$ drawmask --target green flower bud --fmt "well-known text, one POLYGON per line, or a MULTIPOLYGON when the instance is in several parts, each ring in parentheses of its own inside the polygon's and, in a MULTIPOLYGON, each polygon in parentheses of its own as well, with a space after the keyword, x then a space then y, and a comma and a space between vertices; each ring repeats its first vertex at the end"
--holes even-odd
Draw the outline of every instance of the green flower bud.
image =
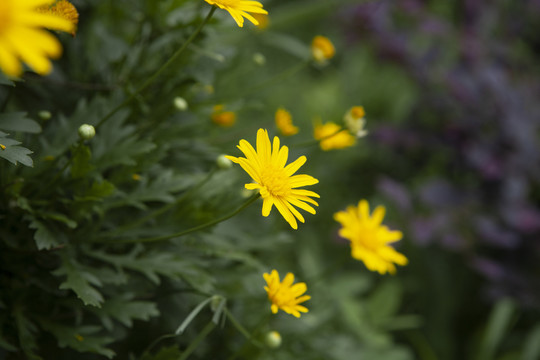
POLYGON ((253 60, 257 65, 261 66, 265 65, 266 61, 266 59, 264 55, 260 53, 256 52, 258 53, 254 53, 252 58, 253 60))
POLYGON ((274 349, 280 347, 282 340, 281 335, 276 331, 271 331, 267 333, 266 334, 264 340, 265 344, 270 348, 274 349))
POLYGON ((233 166, 233 162, 225 157, 226 156, 222 154, 217 157, 216 162, 217 164, 220 169, 228 169, 232 167, 233 166))
POLYGON ((88 140, 92 139, 95 135, 95 129, 92 125, 84 124, 79 127, 78 132, 79 135, 82 140, 88 140))
POLYGON ((173 103, 176 109, 180 111, 186 111, 188 108, 188 104, 186 100, 183 98, 178 96, 174 98, 173 103))
POLYGON ((51 112, 46 110, 43 110, 38 112, 38 117, 42 120, 49 120, 52 116, 51 112))

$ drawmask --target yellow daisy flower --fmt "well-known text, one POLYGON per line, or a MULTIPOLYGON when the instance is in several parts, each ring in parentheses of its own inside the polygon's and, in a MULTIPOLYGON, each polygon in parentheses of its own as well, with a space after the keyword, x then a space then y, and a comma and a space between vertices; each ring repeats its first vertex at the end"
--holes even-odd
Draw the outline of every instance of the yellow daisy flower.
POLYGON ((66 0, 58 0, 53 6, 44 5, 36 9, 42 13, 51 14, 59 16, 69 21, 74 25, 72 30, 71 35, 75 36, 79 18, 78 12, 76 8, 73 4, 66 0))
POLYGON ((332 122, 328 122, 323 124, 319 121, 315 124, 314 131, 314 138, 319 141, 320 148, 325 151, 336 149, 340 149, 352 146, 356 143, 356 137, 351 134, 348 130, 342 129, 342 127, 337 124, 332 122))
POLYGON ((275 114, 275 119, 276 125, 283 136, 289 136, 297 134, 299 130, 299 128, 293 125, 292 120, 290 113, 286 110, 282 108, 278 108, 275 114))
POLYGON ((326 37, 319 35, 313 38, 311 46, 311 50, 313 58, 319 63, 324 64, 335 55, 335 49, 331 41, 326 37))
POLYGON ((354 106, 345 114, 343 119, 345 124, 349 131, 353 134, 358 138, 366 136, 368 132, 365 129, 365 125, 366 121, 364 117, 366 112, 362 106, 354 106))
POLYGON ((255 25, 259 25, 259 22, 251 15, 248 13, 263 14, 268 14, 268 12, 263 9, 263 5, 259 1, 237 0, 205 0, 208 4, 214 5, 229 12, 239 27, 243 27, 244 17, 255 25))
POLYGON ((58 58, 61 54, 62 48, 58 40, 51 34, 42 28, 58 30, 69 32, 73 31, 74 27, 73 23, 56 15, 40 13, 38 8, 44 5, 52 4, 53 0, 0 0, 0 67, 6 75, 16 77, 22 73, 22 66, 21 61, 25 63, 36 72, 43 75, 48 74, 51 70, 52 66, 49 58, 58 58))
POLYGON ((223 127, 230 127, 234 125, 236 121, 236 113, 231 111, 224 111, 225 107, 221 104, 213 106, 213 112, 211 116, 212 121, 216 124, 223 127))
POLYGON ((307 313, 309 309, 299 304, 310 299, 312 297, 308 295, 303 295, 308 288, 304 282, 297 283, 293 285, 294 279, 294 275, 288 272, 282 282, 280 282, 279 273, 275 269, 269 274, 264 272, 263 276, 267 284, 264 288, 268 294, 268 298, 272 304, 271 309, 272 313, 277 313, 279 308, 280 309, 298 318, 301 316, 300 312, 307 313))
POLYGON ((310 197, 320 198, 316 192, 297 188, 317 184, 318 180, 311 176, 303 174, 292 176, 306 161, 306 157, 302 156, 285 167, 288 157, 288 146, 280 147, 280 139, 274 136, 272 148, 267 131, 260 128, 257 133, 256 151, 248 141, 242 139, 237 147, 245 154, 245 158, 240 157, 226 156, 230 160, 240 165, 251 177, 256 182, 246 184, 245 188, 249 190, 258 190, 263 200, 262 213, 265 217, 269 215, 271 210, 274 205, 287 222, 296 230, 298 226, 296 219, 303 223, 305 220, 295 206, 313 214, 317 213, 307 202, 318 207, 318 203, 310 197))
POLYGON ((343 226, 339 231, 339 235, 344 238, 349 240, 351 244, 351 253, 352 257, 363 262, 369 270, 378 272, 381 274, 389 273, 393 274, 397 271, 394 263, 400 265, 406 265, 409 261, 404 255, 398 252, 388 244, 398 241, 403 238, 402 232, 389 230, 387 227, 381 224, 385 214, 385 207, 379 206, 374 210, 372 215, 369 214, 369 204, 365 199, 358 202, 358 207, 352 206, 347 207, 345 211, 340 211, 334 214, 334 219, 343 226))

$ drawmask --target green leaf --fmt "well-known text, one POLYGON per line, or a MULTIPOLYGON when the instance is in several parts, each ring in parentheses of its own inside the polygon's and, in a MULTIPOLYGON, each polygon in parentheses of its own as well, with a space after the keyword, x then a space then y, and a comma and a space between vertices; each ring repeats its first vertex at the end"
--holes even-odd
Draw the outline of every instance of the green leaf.
POLYGON ((38 133, 42 131, 41 126, 37 122, 26 117, 27 114, 24 112, 16 112, 10 113, 0 114, 0 129, 11 131, 15 131, 31 133, 38 133))
POLYGON ((152 317, 159 316, 160 313, 155 303, 146 301, 134 301, 129 298, 114 298, 116 299, 107 300, 98 311, 98 308, 93 311, 99 316, 106 327, 110 330, 112 330, 111 318, 115 319, 127 327, 132 327, 134 319, 141 320, 148 320, 152 317))
POLYGON ((8 78, 1 70, 0 73, 0 85, 6 85, 15 87, 15 83, 8 78))
POLYGON ((34 360, 41 360, 41 357, 37 356, 34 351, 37 349, 36 340, 34 335, 37 331, 36 325, 29 320, 23 313, 23 310, 20 306, 16 305, 13 312, 17 329, 19 341, 21 347, 27 358, 34 360))
POLYGON ((522 355, 521 360, 536 360, 540 358, 540 325, 537 325, 530 333, 527 338, 524 347, 522 355))
POLYGON ((506 333, 510 327, 511 319, 516 309, 516 305, 511 299, 503 299, 496 303, 491 313, 480 347, 478 355, 475 359, 480 360, 486 360, 493 359, 497 348, 506 333))
POLYGON ((4 144, 6 147, 4 150, 0 149, 0 157, 1 157, 9 161, 15 165, 17 165, 18 162, 26 166, 33 167, 33 160, 28 155, 34 152, 26 148, 18 146, 8 146, 4 144))
POLYGON ((92 164, 90 164, 91 156, 91 152, 89 147, 81 144, 73 149, 72 148, 72 153, 73 159, 72 157, 71 174, 72 178, 81 178, 83 177, 94 168, 92 164))
POLYGON ((49 230, 45 224, 39 221, 34 219, 29 226, 32 229, 36 229, 36 232, 34 234, 34 239, 38 250, 49 250, 57 247, 61 244, 56 238, 54 234, 49 230))
POLYGON ((195 288, 203 292, 209 292, 213 290, 213 278, 206 273, 200 266, 197 266, 185 258, 173 253, 152 251, 150 252, 143 252, 144 248, 141 244, 134 248, 132 252, 124 255, 113 255, 102 252, 95 251, 87 255, 89 255, 109 263, 118 268, 124 268, 139 272, 156 284, 160 284, 160 275, 170 278, 177 279, 181 279, 187 282, 195 288))
POLYGON ((67 280, 60 284, 59 288, 63 290, 68 289, 74 291, 78 298, 82 300, 85 305, 100 307, 104 300, 102 295, 92 285, 100 287, 102 286, 101 281, 96 276, 79 264, 73 259, 64 254, 62 255, 62 263, 60 267, 52 272, 53 275, 58 276, 67 276, 67 280))
POLYGON ((67 326, 41 319, 40 324, 44 329, 54 335, 58 342, 59 347, 63 348, 68 347, 82 353, 88 352, 102 355, 110 359, 115 356, 115 352, 113 350, 103 347, 115 340, 113 338, 104 336, 93 336, 102 329, 96 326, 85 326, 75 327, 67 326))
POLYGON ((165 347, 161 348, 158 353, 154 355, 146 354, 140 359, 142 360, 177 360, 179 359, 181 355, 181 351, 179 350, 178 346, 174 345, 175 346, 165 347))
POLYGON ((387 321, 389 317, 391 317, 397 313, 400 305, 403 291, 401 283, 394 279, 389 279, 382 282, 374 291, 368 301, 368 312, 374 324, 379 325, 387 321))
POLYGON ((105 180, 101 182, 93 182, 92 186, 87 194, 87 196, 100 199, 103 198, 110 196, 114 191, 116 189, 114 185, 108 181, 105 180))

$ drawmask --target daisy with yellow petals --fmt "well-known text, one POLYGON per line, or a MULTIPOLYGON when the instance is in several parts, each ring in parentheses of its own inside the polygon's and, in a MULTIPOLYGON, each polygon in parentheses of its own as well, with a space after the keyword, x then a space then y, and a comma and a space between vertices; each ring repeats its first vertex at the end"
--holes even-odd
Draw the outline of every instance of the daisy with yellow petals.
POLYGON ((237 0, 205 0, 208 4, 214 5, 229 12, 239 27, 243 27, 244 17, 255 25, 259 25, 259 22, 251 15, 248 13, 263 14, 268 14, 268 12, 263 9, 263 5, 259 1, 237 0))
POLYGON ((266 129, 259 129, 257 133, 256 151, 248 141, 242 139, 237 147, 243 152, 246 157, 225 156, 230 160, 238 164, 250 175, 254 182, 246 184, 245 188, 249 190, 258 190, 263 200, 262 213, 265 217, 269 215, 271 210, 274 205, 294 230, 298 227, 296 219, 303 223, 305 220, 295 206, 313 214, 317 212, 307 202, 318 207, 318 203, 310 197, 320 198, 317 193, 299 188, 305 186, 317 184, 318 180, 311 176, 303 174, 299 175, 293 175, 306 161, 306 157, 302 156, 285 167, 288 157, 288 146, 280 147, 280 141, 278 137, 274 137, 272 147, 266 129))
POLYGON ((356 143, 356 137, 351 134, 348 130, 344 129, 339 125, 332 122, 328 122, 323 124, 319 121, 317 121, 314 126, 314 138, 319 141, 320 148, 324 151, 334 150, 335 149, 340 149, 352 146, 356 143))
POLYGON ((52 6, 46 5, 39 7, 38 11, 42 13, 51 14, 59 16, 71 22, 74 26, 72 32, 71 30, 71 35, 75 36, 76 32, 76 28, 78 24, 79 16, 78 12, 76 8, 73 4, 66 0, 58 0, 52 6))
POLYGON ((288 111, 283 108, 278 108, 275 114, 275 119, 276 125, 282 135, 286 136, 290 136, 294 135, 298 133, 299 129, 298 127, 293 125, 292 121, 292 117, 288 111))
POLYGON ((385 207, 377 206, 370 217, 369 206, 367 200, 360 200, 357 207, 353 206, 347 207, 345 211, 341 211, 334 214, 334 219, 343 226, 339 231, 339 235, 344 238, 349 240, 351 244, 351 253, 352 257, 363 262, 369 270, 378 272, 381 274, 389 273, 393 274, 397 271, 394 263, 400 265, 406 265, 409 261, 404 255, 398 252, 388 244, 398 241, 403 238, 402 232, 390 230, 385 226, 381 224, 385 214, 385 207))
POLYGON ((58 40, 50 33, 42 28, 72 32, 74 28, 73 23, 56 15, 40 13, 38 9, 39 7, 53 3, 53 0, 0 0, 0 67, 6 75, 15 77, 20 75, 23 69, 21 61, 25 63, 37 73, 44 75, 50 73, 52 66, 49 58, 56 58, 61 55, 62 47, 58 40))
POLYGON ((272 270, 270 274, 264 272, 263 276, 267 284, 264 288, 268 294, 268 298, 272 304, 271 309, 272 313, 276 314, 279 308, 280 309, 298 318, 301 316, 300 312, 305 313, 309 312, 307 308, 299 304, 308 300, 312 297, 308 295, 303 295, 307 290, 307 285, 303 282, 297 283, 293 285, 294 279, 294 275, 288 272, 281 283, 277 270, 272 270))
POLYGON ((312 55, 316 62, 320 64, 324 64, 335 55, 335 50, 334 46, 330 40, 326 37, 319 35, 313 38, 311 45, 311 49, 312 55))

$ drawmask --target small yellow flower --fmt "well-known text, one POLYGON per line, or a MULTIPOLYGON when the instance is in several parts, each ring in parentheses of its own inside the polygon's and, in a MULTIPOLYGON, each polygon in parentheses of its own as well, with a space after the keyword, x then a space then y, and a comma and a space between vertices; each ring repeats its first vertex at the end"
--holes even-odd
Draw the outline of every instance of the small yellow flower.
POLYGON ((2 144, 0 144, 0 148, 3 150, 7 149, 6 148, 6 146, 2 144))
POLYGON ((349 131, 353 134, 358 138, 364 137, 368 133, 365 129, 365 125, 366 121, 364 117, 366 112, 362 106, 353 106, 344 116, 344 122, 349 131))
POLYGON ((335 55, 335 49, 331 41, 326 37, 319 35, 313 38, 311 46, 311 50, 313 58, 319 63, 324 64, 335 55))
POLYGON ((213 107, 213 112, 211 116, 212 121, 216 124, 223 127, 230 127, 234 125, 236 121, 236 113, 231 111, 224 111, 224 105, 218 104, 213 107))
POLYGON ((58 30, 69 32, 73 31, 74 26, 71 22, 56 15, 40 13, 37 8, 54 2, 51 0, 0 0, 0 67, 6 75, 15 77, 20 75, 23 69, 21 62, 25 63, 37 73, 43 75, 48 74, 51 70, 52 66, 49 58, 58 58, 61 54, 62 48, 58 40, 51 34, 42 28, 58 30))
POLYGON ((292 120, 290 113, 286 110, 282 108, 278 108, 275 114, 275 120, 277 128, 280 130, 281 134, 285 136, 289 136, 297 134, 299 130, 299 128, 293 125, 292 120))
POLYGON ((43 5, 37 9, 39 12, 49 14, 56 15, 69 21, 73 24, 73 28, 71 32, 70 30, 71 35, 75 36, 77 28, 79 17, 78 11, 73 4, 68 1, 64 0, 58 0, 53 6, 43 5))
POLYGON ((314 131, 314 138, 319 141, 320 148, 325 151, 336 149, 340 149, 352 146, 356 143, 356 137, 352 135, 349 131, 344 129, 336 123, 330 122, 323 124, 320 121, 315 124, 314 131))
POLYGON ((378 272, 381 274, 389 273, 393 274, 397 271, 394 263, 400 265, 406 265, 409 261, 404 255, 398 252, 388 244, 401 240, 403 235, 400 231, 393 231, 381 224, 385 214, 385 208, 382 206, 378 206, 370 217, 369 206, 367 200, 360 200, 357 207, 353 206, 348 206, 345 211, 341 211, 334 214, 334 219, 343 226, 339 231, 340 236, 350 241, 351 245, 351 253, 352 257, 363 262, 369 270, 378 272))
POLYGON ((279 273, 275 269, 269 274, 264 272, 263 276, 267 284, 264 288, 268 294, 268 298, 272 304, 271 309, 272 313, 277 313, 279 308, 280 309, 298 318, 301 316, 300 312, 307 313, 309 309, 299 304, 310 299, 312 297, 308 295, 303 295, 307 290, 307 285, 303 282, 297 283, 293 285, 294 279, 294 275, 288 272, 282 282, 280 282, 279 273))
POLYGON ((293 175, 306 161, 306 157, 302 156, 285 167, 288 157, 288 146, 280 147, 279 137, 274 137, 272 146, 269 139, 267 131, 260 128, 257 133, 256 151, 248 141, 242 139, 237 147, 245 154, 246 158, 226 156, 230 160, 240 165, 251 177, 256 182, 246 184, 245 188, 249 190, 258 190, 263 200, 262 215, 267 218, 274 204, 280 213, 293 229, 298 229, 297 218, 302 224, 305 220, 295 206, 313 214, 317 213, 308 203, 318 206, 318 203, 310 197, 320 198, 317 193, 299 188, 305 186, 317 184, 318 180, 311 176, 303 174, 299 175, 293 175))
POLYGON ((214 5, 229 12, 239 27, 243 27, 244 17, 255 25, 259 25, 259 22, 251 15, 248 13, 263 14, 268 14, 268 12, 263 9, 263 5, 259 1, 237 0, 205 0, 208 4, 214 5))

